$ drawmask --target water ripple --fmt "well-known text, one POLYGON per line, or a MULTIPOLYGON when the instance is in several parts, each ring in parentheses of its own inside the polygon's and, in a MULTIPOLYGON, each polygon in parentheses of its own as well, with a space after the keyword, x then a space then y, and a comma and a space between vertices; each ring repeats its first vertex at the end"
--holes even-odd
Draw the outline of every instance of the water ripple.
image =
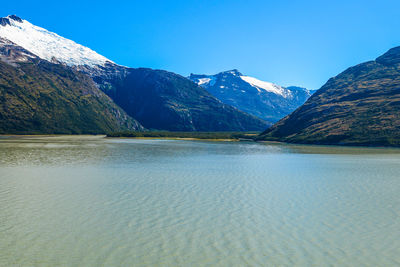
POLYGON ((0 266, 396 266, 400 265, 400 200, 397 195, 400 190, 400 152, 395 149, 334 148, 250 143, 159 140, 107 139, 100 137, 67 137, 9 138, 0 140, 0 266))

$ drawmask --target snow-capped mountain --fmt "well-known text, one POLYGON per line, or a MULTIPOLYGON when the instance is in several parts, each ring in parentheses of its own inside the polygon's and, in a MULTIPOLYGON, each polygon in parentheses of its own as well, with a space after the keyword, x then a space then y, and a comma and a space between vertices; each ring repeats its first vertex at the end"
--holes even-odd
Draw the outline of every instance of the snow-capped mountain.
POLYGON ((213 95, 223 102, 267 121, 274 122, 289 114, 306 101, 311 96, 311 92, 305 88, 297 87, 284 87, 241 74, 237 69, 219 73, 215 75, 203 75, 191 74, 188 78, 209 91, 213 95))
POLYGON ((11 15, 4 18, 0 18, 0 36, 22 47, 41 58, 51 62, 56 62, 63 63, 69 66, 87 66, 91 67, 98 66, 104 66, 107 62, 112 63, 112 61, 90 49, 40 27, 34 25, 29 22, 14 15, 11 15))
POLYGON ((144 129, 141 125, 113 102, 111 98, 104 94, 88 76, 63 64, 55 64, 40 58, 23 48, 5 38, 0 37, 0 93, 1 97, 0 106, 0 133, 48 133, 89 133, 102 133, 120 130, 140 130, 144 129))

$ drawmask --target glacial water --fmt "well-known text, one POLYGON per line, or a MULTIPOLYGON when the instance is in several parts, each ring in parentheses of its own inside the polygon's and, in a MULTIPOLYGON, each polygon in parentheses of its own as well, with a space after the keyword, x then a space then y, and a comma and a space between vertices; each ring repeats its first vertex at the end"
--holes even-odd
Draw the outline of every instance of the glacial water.
POLYGON ((400 266, 400 149, 326 147, 236 142, 217 142, 173 140, 110 139, 99 137, 77 136, 0 138, 0 266, 400 266))

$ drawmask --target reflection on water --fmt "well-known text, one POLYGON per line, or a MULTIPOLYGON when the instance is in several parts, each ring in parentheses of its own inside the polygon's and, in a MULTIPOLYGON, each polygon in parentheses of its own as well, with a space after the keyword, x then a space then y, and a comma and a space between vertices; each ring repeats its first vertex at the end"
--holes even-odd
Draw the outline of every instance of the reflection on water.
POLYGON ((0 266, 396 266, 400 265, 400 174, 400 149, 381 149, 303 146, 266 143, 182 141, 166 140, 113 139, 84 136, 66 136, 62 137, 26 137, 0 138, 0 266))

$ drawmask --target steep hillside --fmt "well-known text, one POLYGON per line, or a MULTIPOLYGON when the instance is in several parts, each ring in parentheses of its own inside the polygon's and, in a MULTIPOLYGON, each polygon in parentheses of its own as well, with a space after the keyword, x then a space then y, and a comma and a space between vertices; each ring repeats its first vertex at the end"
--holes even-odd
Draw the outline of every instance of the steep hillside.
POLYGON ((350 68, 330 80, 309 99, 305 104, 270 128, 261 135, 260 140, 275 140, 298 143, 328 144, 364 145, 400 146, 400 46, 392 49, 374 61, 366 62, 350 68))

